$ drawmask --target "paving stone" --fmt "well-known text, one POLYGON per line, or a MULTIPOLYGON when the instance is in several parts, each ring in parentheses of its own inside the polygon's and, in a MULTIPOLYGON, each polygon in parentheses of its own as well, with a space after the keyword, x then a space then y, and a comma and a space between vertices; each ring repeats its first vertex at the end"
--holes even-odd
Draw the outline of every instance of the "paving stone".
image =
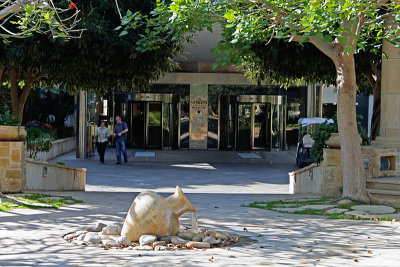
POLYGON ((164 246, 155 246, 154 250, 159 251, 173 250, 175 248, 164 246))
POLYGON ((287 212, 292 213, 290 212, 302 211, 306 209, 302 207, 298 207, 296 208, 274 208, 274 210, 282 212, 287 212))
POLYGON ((333 208, 337 208, 337 205, 307 205, 300 207, 304 209, 319 210, 319 211, 328 210, 333 208))
POLYGON ((198 234, 192 238, 192 241, 201 242, 203 238, 205 235, 203 233, 199 233, 201 234, 198 234))
POLYGON ((366 215, 366 213, 362 211, 347 211, 349 212, 345 212, 344 215, 347 216, 351 216, 360 217, 360 215, 366 215))
POLYGON ((353 201, 349 199, 344 199, 340 200, 336 203, 339 205, 345 205, 353 203, 353 201))
POLYGON ((332 214, 341 213, 349 211, 348 209, 332 208, 334 209, 331 209, 327 210, 327 214, 332 214))
POLYGON ((372 214, 387 214, 394 213, 395 211, 395 209, 391 207, 387 206, 379 205, 358 205, 351 207, 354 210, 361 211, 372 214))
POLYGON ((48 197, 38 198, 38 200, 54 200, 59 201, 57 200, 62 200, 65 198, 61 197, 54 196, 52 197, 48 197))

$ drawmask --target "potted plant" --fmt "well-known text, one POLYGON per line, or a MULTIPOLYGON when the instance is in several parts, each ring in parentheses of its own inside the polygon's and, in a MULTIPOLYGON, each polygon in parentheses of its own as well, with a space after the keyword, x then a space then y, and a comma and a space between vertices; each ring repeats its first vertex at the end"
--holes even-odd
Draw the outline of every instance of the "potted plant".
POLYGON ((4 114, 0 114, 0 141, 18 141, 23 139, 26 137, 26 133, 25 129, 21 124, 20 119, 16 116, 12 115, 8 110, 4 114))

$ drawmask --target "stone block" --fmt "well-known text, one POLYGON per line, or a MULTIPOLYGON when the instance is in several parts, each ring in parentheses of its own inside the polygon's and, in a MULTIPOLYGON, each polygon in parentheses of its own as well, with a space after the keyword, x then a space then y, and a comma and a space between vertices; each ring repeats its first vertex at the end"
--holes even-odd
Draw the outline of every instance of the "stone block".
POLYGON ((21 161, 21 151, 16 149, 12 149, 11 152, 11 161, 14 163, 20 163, 21 161))
POLYGON ((0 148, 3 148, 1 149, 6 148, 10 146, 10 142, 0 142, 0 148))
POLYGON ((0 160, 0 169, 4 168, 4 169, 8 167, 10 165, 10 161, 9 158, 3 158, 1 159, 0 160))
POLYGON ((21 179, 3 179, 1 182, 1 186, 2 192, 18 192, 22 191, 23 187, 21 183, 21 179))
POLYGON ((5 178, 12 179, 21 179, 22 177, 22 170, 20 169, 7 169, 6 171, 5 178))
POLYGON ((339 149, 324 149, 323 152, 324 163, 326 166, 337 165, 341 165, 341 150, 339 149))
POLYGON ((9 158, 10 156, 10 149, 6 147, 5 147, 1 149, 0 150, 0 158, 9 158))

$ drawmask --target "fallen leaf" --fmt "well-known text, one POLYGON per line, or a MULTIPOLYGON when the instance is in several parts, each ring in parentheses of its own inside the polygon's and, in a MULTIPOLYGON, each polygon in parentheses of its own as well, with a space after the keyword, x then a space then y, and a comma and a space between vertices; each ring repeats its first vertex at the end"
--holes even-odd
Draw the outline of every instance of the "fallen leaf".
POLYGON ((368 235, 368 239, 371 239, 370 235, 369 237, 368 235))
POLYGON ((212 257, 208 260, 211 262, 215 261, 214 260, 214 257, 212 257))
POLYGON ((350 244, 352 242, 348 241, 346 243, 350 244))
POLYGON ((287 230, 287 232, 291 232, 291 230, 287 230))
POLYGON ((352 253, 357 253, 357 251, 355 250, 353 250, 352 253))
POLYGON ((318 244, 318 242, 316 241, 314 241, 314 244, 318 244))
POLYGON ((243 231, 248 231, 247 228, 243 228, 243 231))
POLYGON ((307 264, 307 262, 301 262, 301 264, 307 264))
POLYGON ((264 248, 264 246, 260 246, 260 248, 264 248))
POLYGON ((320 260, 321 259, 317 259, 315 260, 319 262, 320 260))
POLYGON ((138 254, 138 257, 142 257, 142 255, 140 254, 138 254))
POLYGON ((258 237, 262 237, 264 235, 260 234, 259 233, 258 237))
POLYGON ((354 262, 359 262, 359 260, 358 259, 354 259, 354 262))
POLYGON ((366 251, 369 253, 367 254, 372 254, 372 251, 370 250, 366 251))
POLYGON ((314 250, 310 249, 309 248, 308 252, 312 252, 314 250))
POLYGON ((229 258, 236 258, 236 256, 230 255, 229 258))
POLYGON ((230 247, 225 247, 225 250, 230 250, 230 247))
POLYGON ((219 206, 215 206, 214 208, 219 208, 219 206))

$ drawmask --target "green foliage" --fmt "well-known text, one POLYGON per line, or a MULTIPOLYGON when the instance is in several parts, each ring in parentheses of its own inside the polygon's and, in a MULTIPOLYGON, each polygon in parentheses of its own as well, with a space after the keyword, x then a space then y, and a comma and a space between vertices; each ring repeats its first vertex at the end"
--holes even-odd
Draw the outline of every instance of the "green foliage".
POLYGON ((48 152, 53 146, 54 136, 50 133, 40 128, 33 127, 26 130, 27 132, 27 136, 25 140, 28 153, 28 157, 31 158, 36 159, 38 153, 41 152, 48 152))
MULTIPOLYGON (((113 90, 130 91, 146 88, 150 81, 158 79, 161 74, 172 70, 177 66, 172 60, 176 55, 178 44, 174 42, 167 36, 158 36, 162 40, 164 37, 167 41, 150 51, 143 51, 140 41, 147 35, 145 27, 140 26, 129 31, 129 34, 121 36, 114 29, 122 23, 114 1, 102 0, 98 1, 84 0, 78 3, 81 19, 76 27, 85 29, 80 39, 72 39, 67 42, 61 38, 54 39, 50 36, 33 33, 30 38, 18 39, 10 39, 7 45, 0 43, 0 64, 7 66, 13 66, 19 71, 26 72, 28 68, 35 69, 47 74, 48 79, 42 79, 35 85, 40 87, 46 84, 50 86, 59 85, 70 92, 74 93, 81 89, 92 90, 100 94, 113 90)), ((150 0, 142 1, 128 0, 118 2, 122 14, 129 10, 139 11, 143 14, 149 14, 155 6, 154 1, 150 0)), ((151 37, 157 38, 157 34, 151 37)))
POLYGON ((20 126, 21 124, 20 118, 17 116, 12 115, 8 109, 4 114, 0 114, 0 125, 11 126, 20 126))
POLYGON ((313 156, 314 162, 318 163, 323 160, 323 149, 325 145, 325 141, 329 139, 331 133, 338 133, 337 119, 335 114, 334 119, 334 123, 329 124, 326 122, 314 127, 314 129, 311 134, 311 136, 314 141, 314 143, 310 151, 312 156, 313 156))
POLYGON ((67 165, 66 163, 61 161, 57 161, 57 162, 54 163, 56 164, 64 166, 68 166, 67 165))
MULTIPOLYGON (((331 133, 338 133, 337 116, 335 115, 333 119, 335 123, 328 124, 326 121, 322 124, 316 126, 312 129, 311 136, 314 141, 314 143, 310 151, 313 157, 315 163, 320 163, 323 159, 323 149, 325 146, 325 141, 330 138, 331 133)), ((357 125, 358 131, 362 139, 362 145, 368 145, 369 141, 368 135, 366 130, 361 126, 361 122, 357 120, 357 125)), ((357 115, 358 119, 362 119, 362 115, 357 115)))

